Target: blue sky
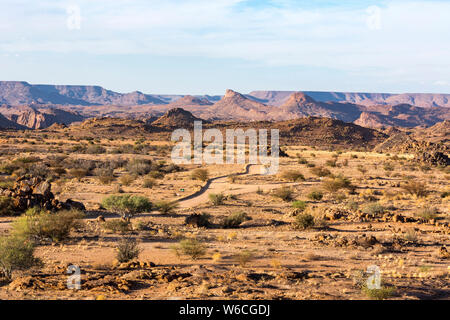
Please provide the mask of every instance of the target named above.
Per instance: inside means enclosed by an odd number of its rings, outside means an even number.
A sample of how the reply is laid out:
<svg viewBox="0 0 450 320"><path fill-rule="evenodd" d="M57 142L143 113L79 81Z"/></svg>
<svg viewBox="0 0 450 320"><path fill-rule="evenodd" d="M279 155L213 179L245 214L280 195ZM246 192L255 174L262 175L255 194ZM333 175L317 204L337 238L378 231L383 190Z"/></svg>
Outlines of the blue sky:
<svg viewBox="0 0 450 320"><path fill-rule="evenodd" d="M222 94L228 88L246 93L255 90L310 90L376 92L425 92L450 93L450 1L416 0L368 1L344 0L331 1L257 0L72 0L68 1L46 0L0 0L0 80L20 80L36 83L100 85L119 92L140 91L148 93L176 94Z"/></svg>

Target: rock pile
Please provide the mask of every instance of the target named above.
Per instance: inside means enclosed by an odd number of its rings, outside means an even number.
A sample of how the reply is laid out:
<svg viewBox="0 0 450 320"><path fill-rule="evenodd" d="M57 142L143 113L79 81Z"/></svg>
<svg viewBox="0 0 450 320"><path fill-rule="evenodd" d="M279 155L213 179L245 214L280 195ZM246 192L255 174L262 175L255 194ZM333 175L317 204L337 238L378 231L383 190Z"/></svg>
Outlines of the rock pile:
<svg viewBox="0 0 450 320"><path fill-rule="evenodd" d="M37 206L47 210L55 211L63 209L76 209L84 211L85 207L82 203L74 201L70 199L64 202L62 202L56 199L51 191L51 183L43 180L41 178L37 177L22 176L22 177L17 178L12 188L0 188L0 196L9 197L12 199L13 207L14 211L18 212L22 212L30 208Z"/></svg>
<svg viewBox="0 0 450 320"><path fill-rule="evenodd" d="M416 157L417 160L421 162L429 165L450 166L450 158L445 154L441 152L434 152L428 153L430 152L424 152L426 153L418 154Z"/></svg>
<svg viewBox="0 0 450 320"><path fill-rule="evenodd" d="M414 154L416 161L429 165L440 165L445 166L450 165L450 159L447 155L450 151L448 147L444 145L425 141L418 141L403 133L399 133L392 136L374 148L374 152L391 152L403 154L405 153Z"/></svg>

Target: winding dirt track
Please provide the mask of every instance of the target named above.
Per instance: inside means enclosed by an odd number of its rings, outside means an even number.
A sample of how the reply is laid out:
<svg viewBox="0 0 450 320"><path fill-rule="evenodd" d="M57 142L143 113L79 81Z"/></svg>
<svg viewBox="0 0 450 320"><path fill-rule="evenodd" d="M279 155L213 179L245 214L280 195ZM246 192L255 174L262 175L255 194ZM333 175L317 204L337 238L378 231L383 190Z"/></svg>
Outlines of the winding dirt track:
<svg viewBox="0 0 450 320"><path fill-rule="evenodd" d="M178 201L180 208L191 208L208 201L208 195L212 193L223 193L227 195L232 194L242 194L256 192L259 188L265 192L280 187L280 185L293 185L296 183L283 183L261 184L240 184L232 183L228 180L228 176L257 175L261 174L262 165L250 164L246 164L244 172L237 173L213 178L208 180L206 184L197 192Z"/></svg>

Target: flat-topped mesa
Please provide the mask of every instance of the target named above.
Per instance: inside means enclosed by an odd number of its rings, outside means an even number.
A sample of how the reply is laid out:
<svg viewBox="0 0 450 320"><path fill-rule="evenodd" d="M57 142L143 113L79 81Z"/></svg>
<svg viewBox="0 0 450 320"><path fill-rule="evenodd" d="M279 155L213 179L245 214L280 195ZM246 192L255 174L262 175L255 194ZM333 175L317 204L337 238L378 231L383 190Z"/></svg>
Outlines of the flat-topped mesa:
<svg viewBox="0 0 450 320"><path fill-rule="evenodd" d="M183 97L170 104L170 106L183 106L202 105L212 105L213 103L209 101L210 100L203 98L199 98L191 95L187 95Z"/></svg>

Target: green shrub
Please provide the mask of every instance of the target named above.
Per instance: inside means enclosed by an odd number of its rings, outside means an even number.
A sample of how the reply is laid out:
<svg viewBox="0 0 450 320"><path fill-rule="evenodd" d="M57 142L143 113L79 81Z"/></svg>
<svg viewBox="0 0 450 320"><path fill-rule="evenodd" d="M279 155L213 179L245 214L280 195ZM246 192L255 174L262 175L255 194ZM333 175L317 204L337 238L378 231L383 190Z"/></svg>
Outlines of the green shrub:
<svg viewBox="0 0 450 320"><path fill-rule="evenodd" d="M207 169L203 169L199 168L200 169L196 169L192 172L191 177L194 180L200 180L204 182L208 180L209 176L208 170Z"/></svg>
<svg viewBox="0 0 450 320"><path fill-rule="evenodd" d="M0 196L0 216L13 216L17 214L14 209L13 200L11 197Z"/></svg>
<svg viewBox="0 0 450 320"><path fill-rule="evenodd" d="M291 188L287 187L283 187L273 191L272 196L279 198L286 202L294 200L293 199L293 192Z"/></svg>
<svg viewBox="0 0 450 320"><path fill-rule="evenodd" d="M64 210L53 213L35 208L28 211L14 222L13 227L15 233L25 238L34 239L39 241L41 240L50 239L57 242L63 241L69 237L71 231L79 225L79 219L85 216L82 212L75 210Z"/></svg>
<svg viewBox="0 0 450 320"><path fill-rule="evenodd" d="M322 200L323 196L323 193L321 191L315 190L311 192L306 196L310 199L313 200L318 201Z"/></svg>
<svg viewBox="0 0 450 320"><path fill-rule="evenodd" d="M178 256L181 254L189 256L194 260L196 260L200 258L205 255L206 251L206 246L202 243L196 239L184 239L179 242L178 246L172 247L175 251Z"/></svg>
<svg viewBox="0 0 450 320"><path fill-rule="evenodd" d="M0 273L8 279L11 279L12 272L16 270L24 270L30 268L38 263L39 260L34 257L34 251L35 247L33 243L29 240L14 234L12 235L0 238Z"/></svg>
<svg viewBox="0 0 450 320"><path fill-rule="evenodd" d="M124 217L134 216L134 215L139 213L151 211L152 209L152 203L146 198L141 196L121 195L112 195L103 199L102 206L107 209L120 213Z"/></svg>
<svg viewBox="0 0 450 320"><path fill-rule="evenodd" d="M366 286L363 286L362 290L369 298L377 300L384 300L392 297L396 295L396 291L394 287L380 286L382 287L379 289L370 289Z"/></svg>
<svg viewBox="0 0 450 320"><path fill-rule="evenodd" d="M244 212L236 212L234 213L233 213L224 219L223 223L223 227L226 228L235 228L247 220L250 220L250 217Z"/></svg>
<svg viewBox="0 0 450 320"><path fill-rule="evenodd" d="M308 213L303 213L296 216L294 224L296 228L303 230L311 228L315 225L315 221L314 216Z"/></svg>
<svg viewBox="0 0 450 320"><path fill-rule="evenodd" d="M138 244L137 240L133 238L124 238L119 241L119 242L117 246L117 257L116 255L117 260L121 263L127 262L138 258L141 251L141 249Z"/></svg>
<svg viewBox="0 0 450 320"><path fill-rule="evenodd" d="M225 199L224 193L223 195L222 193L216 194L212 193L208 195L209 199L214 206L218 206L223 204Z"/></svg>
<svg viewBox="0 0 450 320"><path fill-rule="evenodd" d="M306 209L307 205L306 202L298 200L292 203L292 206L294 209L298 209L302 211Z"/></svg>
<svg viewBox="0 0 450 320"><path fill-rule="evenodd" d="M155 204L155 209L159 211L162 214L174 214L179 206L180 205L176 202L164 201L160 201Z"/></svg>

